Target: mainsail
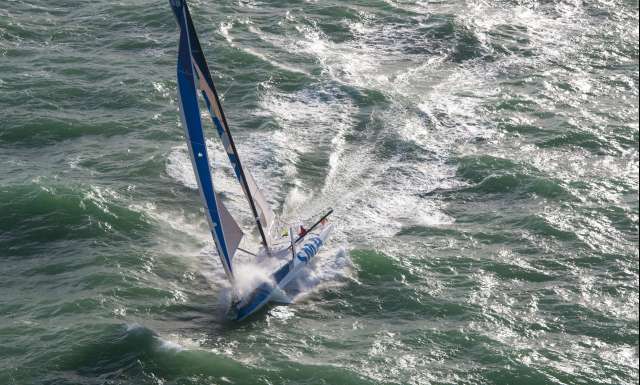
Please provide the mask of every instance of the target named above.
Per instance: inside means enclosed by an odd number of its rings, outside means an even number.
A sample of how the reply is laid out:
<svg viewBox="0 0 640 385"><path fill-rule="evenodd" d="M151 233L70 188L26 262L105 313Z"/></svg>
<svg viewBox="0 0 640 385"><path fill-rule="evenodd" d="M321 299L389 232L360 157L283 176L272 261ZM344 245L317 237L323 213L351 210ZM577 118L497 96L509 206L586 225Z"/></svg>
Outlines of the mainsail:
<svg viewBox="0 0 640 385"><path fill-rule="evenodd" d="M211 75L188 10L186 2L179 0L170 0L176 14L181 13L178 17L183 19L181 23L181 33L188 34L189 47L193 68L197 75L198 80L197 85L201 91L204 98L214 125L234 170L235 174L243 189L252 211L265 248L269 252L271 230L275 221L275 216L264 196L258 187L253 177L242 165L232 137Z"/></svg>
<svg viewBox="0 0 640 385"><path fill-rule="evenodd" d="M177 71L179 104L185 129L191 159L213 237L221 260L228 277L234 287L234 307L236 314L236 319L241 320L254 313L270 301L291 303L291 299L283 289L299 275L328 237L333 225L325 225L326 217L331 214L331 210L309 228L294 238L294 230L290 229L291 244L276 244L273 253L270 247L274 215L252 175L242 166L217 93L193 25L185 0L169 0L180 28L180 39ZM197 95L200 90L221 141L250 205L265 250L268 255L286 256L291 248L291 259L258 285L247 295L239 296L234 278L232 259L243 237L242 231L223 203L214 188L205 141ZM319 233L309 233L320 225ZM303 243L300 247L296 246L299 242Z"/></svg>
<svg viewBox="0 0 640 385"><path fill-rule="evenodd" d="M233 283L233 270L231 261L243 236L242 230L223 204L220 198L214 190L209 163L205 139L200 116L196 90L197 83L191 54L193 41L191 40L188 26L190 19L186 6L182 7L181 1L172 0L171 4L180 27L180 38L177 68L178 96L183 126L184 126L193 167L215 244L222 263L229 280Z"/></svg>

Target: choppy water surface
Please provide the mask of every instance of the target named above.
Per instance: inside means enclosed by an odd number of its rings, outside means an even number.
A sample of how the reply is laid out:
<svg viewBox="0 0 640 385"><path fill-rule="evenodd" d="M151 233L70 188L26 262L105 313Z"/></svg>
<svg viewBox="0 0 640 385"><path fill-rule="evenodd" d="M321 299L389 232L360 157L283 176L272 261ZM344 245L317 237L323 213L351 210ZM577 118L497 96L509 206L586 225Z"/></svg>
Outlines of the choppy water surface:
<svg viewBox="0 0 640 385"><path fill-rule="evenodd" d="M0 384L633 384L638 382L638 2L626 0L562 1L229 1L193 0L190 5L242 155L278 211L288 217L313 215L328 205L335 208L336 234L306 278L304 294L293 307L274 307L239 325L225 320L226 288L201 209L177 111L175 72L178 31L166 1L4 1L0 7ZM218 183L234 212L248 212L217 142L211 141Z"/></svg>

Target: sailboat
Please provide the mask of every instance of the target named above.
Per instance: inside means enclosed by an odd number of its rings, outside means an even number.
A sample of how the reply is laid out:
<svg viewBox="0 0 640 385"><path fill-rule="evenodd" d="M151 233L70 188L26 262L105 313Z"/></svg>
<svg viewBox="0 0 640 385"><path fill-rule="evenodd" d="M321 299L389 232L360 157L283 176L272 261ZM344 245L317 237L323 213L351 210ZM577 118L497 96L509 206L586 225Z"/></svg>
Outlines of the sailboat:
<svg viewBox="0 0 640 385"><path fill-rule="evenodd" d="M262 191L249 171L242 164L217 92L191 18L186 0L169 0L180 31L177 67L177 82L179 107L189 152L207 219L217 252L232 289L231 313L236 320L243 320L270 302L281 303L292 303L286 288L309 263L326 241L334 227L326 219L332 212L331 208L307 229L300 225L300 233L292 226L285 227L289 236L282 236L276 227L276 217ZM261 244L259 250L252 252L240 247L245 233L229 210L214 187L198 100L198 93L203 98L216 131L251 210ZM238 278L234 267L234 255L238 252L244 252L256 258L276 258L280 265L271 275L244 294L237 287Z"/></svg>

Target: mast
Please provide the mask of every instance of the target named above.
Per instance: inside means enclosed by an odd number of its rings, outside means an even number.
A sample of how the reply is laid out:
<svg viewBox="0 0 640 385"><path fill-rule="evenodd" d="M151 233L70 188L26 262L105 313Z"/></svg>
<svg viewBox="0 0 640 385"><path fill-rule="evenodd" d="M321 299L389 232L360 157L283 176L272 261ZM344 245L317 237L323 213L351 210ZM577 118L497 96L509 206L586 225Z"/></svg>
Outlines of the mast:
<svg viewBox="0 0 640 385"><path fill-rule="evenodd" d="M196 69L200 78L205 81L199 85L209 108L210 114L217 126L215 115L211 109L211 102L209 96L213 96L213 101L221 119L222 128L230 147L231 152L227 151L231 162L237 175L249 204L261 237L262 243L269 256L271 253L268 242L249 184L232 136L215 86L212 78L198 38L185 0L182 0L190 40L192 44L190 48L194 66ZM223 146L227 147L222 134ZM173 0L180 4L179 0Z"/></svg>

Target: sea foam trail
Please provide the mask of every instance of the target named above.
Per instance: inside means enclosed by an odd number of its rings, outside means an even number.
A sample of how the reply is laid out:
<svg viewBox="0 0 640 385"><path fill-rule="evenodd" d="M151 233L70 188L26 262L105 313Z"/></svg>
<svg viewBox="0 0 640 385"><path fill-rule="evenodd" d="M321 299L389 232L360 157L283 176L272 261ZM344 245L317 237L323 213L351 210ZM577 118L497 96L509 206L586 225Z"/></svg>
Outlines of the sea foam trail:
<svg viewBox="0 0 640 385"><path fill-rule="evenodd" d="M316 132L325 137L333 138L328 168L322 193L330 196L322 197L349 214L344 220L348 221L358 217L356 224L343 223L346 231L358 229L372 237L377 236L372 232L387 229L386 237L397 230L393 219L409 218L416 207L411 196L417 189L421 192L436 188L437 184L429 186L422 181L403 178L395 178L392 185L385 183L390 176L387 170L404 168L411 170L416 167L402 162L387 166L375 167L377 161L371 154L371 143L354 144L350 145L345 142L345 136L353 134L355 109L347 104L338 87L314 92L334 94L341 105L326 102L326 98L322 99L328 112L299 107L292 103L285 105L273 103L268 93L263 96L271 113L275 115L284 127L291 126L297 128L308 123L312 139ZM365 38L341 44L330 43L314 25L302 25L296 27L303 39L301 44L293 41L284 42L283 46L295 53L302 53L315 56L331 78L352 86L382 90L391 96L400 94L399 87L390 80L398 74L383 75L385 70L377 65L378 46L362 44ZM407 117L406 109L399 104L387 114L376 114L376 118L389 125L392 137L398 133L406 140L418 142L426 147L435 142L425 137L427 129L423 116ZM380 195L381 199L374 211L362 212L363 206L357 203L359 194ZM322 112L318 117L341 129L332 132L322 128L327 124L319 124L306 114ZM396 196L392 207L382 198L391 189ZM414 71L413 77L405 76L404 82L408 84L424 75ZM433 222L446 216L436 213L426 221ZM299 93L297 98L309 106L308 97ZM266 39L273 39L255 28L253 32ZM385 182L372 184L368 181L377 177ZM424 168L431 175L444 173ZM441 150L441 158L446 159L446 152ZM376 135L371 140L382 139ZM380 75L372 77L372 72ZM447 148L444 142L441 149ZM339 112L346 109L347 114ZM438 166L437 161L431 168ZM377 31L368 31L371 35ZM342 186L349 186L347 191ZM339 118L346 115L348 119ZM385 164L393 163L392 159ZM430 215L425 211L425 217ZM277 108L284 106L288 109ZM416 170L418 174L423 170Z"/></svg>

